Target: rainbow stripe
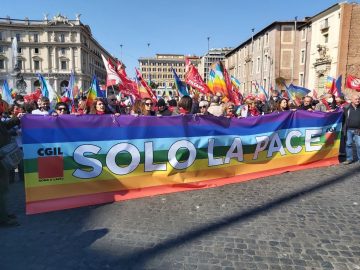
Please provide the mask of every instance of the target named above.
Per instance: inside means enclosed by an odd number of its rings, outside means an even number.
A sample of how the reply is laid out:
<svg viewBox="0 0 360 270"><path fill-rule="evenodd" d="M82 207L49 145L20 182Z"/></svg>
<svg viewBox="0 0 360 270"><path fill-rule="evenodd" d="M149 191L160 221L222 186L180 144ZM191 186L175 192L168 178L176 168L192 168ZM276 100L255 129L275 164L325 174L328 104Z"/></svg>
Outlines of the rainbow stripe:
<svg viewBox="0 0 360 270"><path fill-rule="evenodd" d="M333 164L337 163L341 126L342 112L337 112L324 114L319 112L296 111L251 118L237 119L219 118L208 116L141 117L123 116L117 117L110 115L98 116L94 115L50 117L27 115L23 118L23 139L27 214L37 213L94 204L140 197L157 194L201 188L248 180L285 171ZM101 172L93 178L80 178L79 171L87 173L97 171L91 167L96 163L101 165ZM81 155L78 151L87 145L97 148ZM53 173L60 168L63 175L58 177ZM90 163L79 162L79 157L85 157ZM53 176L45 178L42 175L44 170ZM183 145L174 150L175 144ZM135 164L128 172L122 172ZM261 150L268 138L267 146ZM313 130L319 131L309 135ZM240 140L242 144L234 144Z"/></svg>
<svg viewBox="0 0 360 270"><path fill-rule="evenodd" d="M222 62L217 62L212 65L209 73L208 86L213 94L216 94L217 92L221 93L225 96L228 96L228 91L225 79L224 72L224 68L221 63Z"/></svg>

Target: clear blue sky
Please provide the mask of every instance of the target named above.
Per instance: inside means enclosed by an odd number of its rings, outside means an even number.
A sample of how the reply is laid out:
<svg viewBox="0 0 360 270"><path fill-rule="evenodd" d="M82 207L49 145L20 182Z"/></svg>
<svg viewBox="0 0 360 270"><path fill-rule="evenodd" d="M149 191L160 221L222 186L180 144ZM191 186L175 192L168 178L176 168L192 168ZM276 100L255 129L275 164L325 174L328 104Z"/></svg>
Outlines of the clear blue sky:
<svg viewBox="0 0 360 270"><path fill-rule="evenodd" d="M93 36L113 55L120 58L121 50L119 45L123 43L122 56L123 61L127 66L128 75L134 75L134 67L138 65L137 58L152 56L158 53L171 53L203 55L207 50L207 37L210 37L210 48L229 47L235 47L251 36L251 28L255 28L255 33L275 20L293 20L296 15L300 20L307 16L312 16L338 2L334 0L255 0L251 1L233 0L223 0L219 1L207 0L122 0L61 0L57 1L51 0L18 0L14 1L2 0L0 12L0 17L8 16L15 18L43 19L43 14L48 13L50 19L59 12L71 19L75 19L75 13L82 13L81 20L84 24L89 24L92 30ZM148 49L147 43L151 44Z"/></svg>

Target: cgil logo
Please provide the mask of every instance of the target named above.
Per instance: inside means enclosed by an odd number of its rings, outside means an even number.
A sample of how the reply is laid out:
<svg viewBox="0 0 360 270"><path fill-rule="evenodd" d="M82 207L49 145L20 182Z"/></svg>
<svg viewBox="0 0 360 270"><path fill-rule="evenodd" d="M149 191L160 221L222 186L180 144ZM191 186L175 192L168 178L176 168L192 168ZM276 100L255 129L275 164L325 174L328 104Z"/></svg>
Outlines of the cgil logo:
<svg viewBox="0 0 360 270"><path fill-rule="evenodd" d="M37 150L37 154L40 156L54 156L63 155L63 153L61 149L61 147L55 147L51 148L40 148Z"/></svg>

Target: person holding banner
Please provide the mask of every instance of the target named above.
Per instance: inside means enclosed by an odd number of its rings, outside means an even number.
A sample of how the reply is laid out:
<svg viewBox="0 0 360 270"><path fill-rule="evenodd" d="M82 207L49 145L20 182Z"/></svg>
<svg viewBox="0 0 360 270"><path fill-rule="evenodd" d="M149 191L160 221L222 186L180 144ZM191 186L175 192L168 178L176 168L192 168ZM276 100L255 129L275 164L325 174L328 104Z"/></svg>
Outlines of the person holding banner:
<svg viewBox="0 0 360 270"><path fill-rule="evenodd" d="M155 116L156 114L155 110L154 109L154 105L153 100L149 98L145 98L142 102L141 113L141 115L148 116Z"/></svg>
<svg viewBox="0 0 360 270"><path fill-rule="evenodd" d="M8 189L9 179L9 171L13 168L9 168L4 165L3 162L0 162L0 227L18 226L19 224L14 215L12 215L7 212L6 201L5 197ZM0 149L5 146L11 144L11 137L8 131L12 128L19 125L20 121L18 117L13 117L8 121L4 122L0 120ZM0 157L1 160L4 157Z"/></svg>
<svg viewBox="0 0 360 270"><path fill-rule="evenodd" d="M102 115L105 114L110 114L110 112L107 107L106 104L105 100L102 98L96 97L90 109L90 114Z"/></svg>
<svg viewBox="0 0 360 270"><path fill-rule="evenodd" d="M49 115L50 107L50 101L48 97L42 96L38 102L38 109L33 110L32 113L32 114L43 115Z"/></svg>
<svg viewBox="0 0 360 270"><path fill-rule="evenodd" d="M353 149L352 145L354 141L355 142L357 154L358 162L360 162L360 93L354 93L351 98L351 103L344 108L344 130L346 137L346 161L342 163L346 165L353 163Z"/></svg>
<svg viewBox="0 0 360 270"><path fill-rule="evenodd" d="M277 106L277 107L275 111L276 112L280 112L289 111L290 109L289 102L287 98L282 98L278 101Z"/></svg>

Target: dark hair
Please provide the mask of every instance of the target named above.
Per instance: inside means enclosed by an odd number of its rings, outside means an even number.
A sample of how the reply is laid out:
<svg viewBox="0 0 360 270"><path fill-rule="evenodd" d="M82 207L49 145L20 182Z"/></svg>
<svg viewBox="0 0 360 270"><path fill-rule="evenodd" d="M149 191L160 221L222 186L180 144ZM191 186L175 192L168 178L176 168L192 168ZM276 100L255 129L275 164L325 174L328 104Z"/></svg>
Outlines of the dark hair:
<svg viewBox="0 0 360 270"><path fill-rule="evenodd" d="M57 104L56 102L55 109L56 110L60 109L58 108L62 106L65 107L67 115L69 113L69 109L67 104L64 102L58 102Z"/></svg>
<svg viewBox="0 0 360 270"><path fill-rule="evenodd" d="M283 110L289 110L290 108L289 104L289 100L286 98L282 98L278 101L277 106L277 108L276 108L278 112L280 112L284 109L281 108L281 104L283 100L286 100L287 102L287 107Z"/></svg>
<svg viewBox="0 0 360 270"><path fill-rule="evenodd" d="M172 99L168 101L169 106L176 107L177 105L177 101L174 99Z"/></svg>
<svg viewBox="0 0 360 270"><path fill-rule="evenodd" d="M90 114L96 114L96 105L98 101L99 103L99 101L103 103L105 108L105 114L109 114L110 113L108 108L107 103L105 99L100 97L97 97L93 102L90 109Z"/></svg>
<svg viewBox="0 0 360 270"><path fill-rule="evenodd" d="M191 97L189 96L182 96L178 104L178 107L180 107L189 112L190 112L192 108L192 104L193 102Z"/></svg>

